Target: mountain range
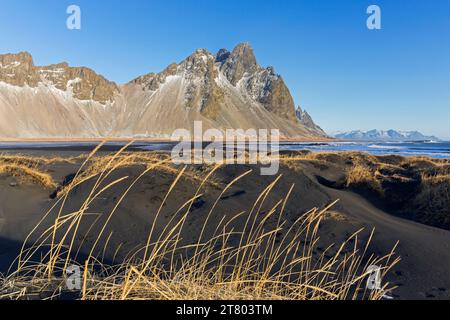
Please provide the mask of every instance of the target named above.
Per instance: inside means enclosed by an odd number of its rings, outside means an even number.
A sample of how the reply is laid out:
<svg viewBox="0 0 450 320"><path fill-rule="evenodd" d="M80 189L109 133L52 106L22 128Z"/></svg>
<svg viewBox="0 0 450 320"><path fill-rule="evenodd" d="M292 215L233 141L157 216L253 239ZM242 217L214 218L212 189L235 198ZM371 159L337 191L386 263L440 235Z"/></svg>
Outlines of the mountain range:
<svg viewBox="0 0 450 320"><path fill-rule="evenodd" d="M0 55L0 138L95 138L99 137L122 138L169 138L173 131L180 128L192 130L194 121L202 121L204 130L209 128L226 129L279 129L284 138L314 138L327 136L301 108L296 110L292 96L281 76L275 73L272 67L263 68L258 64L252 48L249 44L244 43L236 46L231 52L222 48L215 56L204 49L199 49L179 63L173 63L160 73L147 73L121 86L86 67L72 67L64 62L47 66L36 66L31 55L27 52Z"/></svg>
<svg viewBox="0 0 450 320"><path fill-rule="evenodd" d="M375 130L365 131L358 130L347 132L338 133L334 135L336 138L344 140L371 141L392 141L396 142L403 141L439 141L440 139L434 136L427 136L417 131L406 131L386 130Z"/></svg>

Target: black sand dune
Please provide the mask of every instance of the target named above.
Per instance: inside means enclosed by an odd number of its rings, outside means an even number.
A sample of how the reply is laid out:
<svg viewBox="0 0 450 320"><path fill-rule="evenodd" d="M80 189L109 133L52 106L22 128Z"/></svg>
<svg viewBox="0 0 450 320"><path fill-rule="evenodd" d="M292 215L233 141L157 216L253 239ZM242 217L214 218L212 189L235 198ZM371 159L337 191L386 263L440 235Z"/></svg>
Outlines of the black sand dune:
<svg viewBox="0 0 450 320"><path fill-rule="evenodd" d="M443 229L429 226L396 216L398 212L388 212L373 194L344 187L342 182L347 164L342 158L318 161L313 159L284 163L280 170L281 178L268 197L261 212L265 212L286 196L291 186L295 184L283 218L293 222L302 214L315 207L322 208L339 199L320 229L321 238L317 251L322 250L332 243L340 244L361 227L366 229L358 237L364 241L375 227L375 235L369 248L369 254L382 255L389 253L398 241L397 253L402 260L389 274L387 280L399 287L392 292L395 299L450 299L450 232ZM119 262L137 247L144 245L155 214L175 177L173 173L161 171L151 171L135 184L118 208L106 230L96 253L110 263ZM202 191L203 195L196 200L186 221L182 237L185 243L195 242L200 232L206 216L225 185L244 172L253 169L252 173L239 181L222 196L210 219L205 235L213 233L216 226L223 218L230 219L240 212L249 210L259 195L276 177L260 177L258 168L245 165L223 167L218 170L213 179L216 185L208 184ZM0 182L0 272L4 272L18 252L14 252L46 212L57 200L50 197L55 190L49 190L35 184L22 183L10 175L1 174ZM104 220L130 184L145 168L139 165L119 169L110 176L107 181L113 181L122 177L128 177L125 181L108 190L94 201L87 210L89 214L82 221L77 243L85 242L86 247L93 243L100 227L94 227L85 239L83 235L95 219ZM192 197L200 182L183 178L170 195L156 227L156 235L169 224L173 215L181 205ZM86 198L95 181L91 181L73 190L64 208L65 213L75 212ZM61 184L76 171L80 163L54 163L45 169ZM41 232L51 224L57 214L53 212L28 241L33 242ZM34 151L32 154L69 156L80 152ZM196 173L206 173L206 167L191 168ZM237 228L244 223L241 217L234 222ZM111 234L106 249L104 247L107 237Z"/></svg>

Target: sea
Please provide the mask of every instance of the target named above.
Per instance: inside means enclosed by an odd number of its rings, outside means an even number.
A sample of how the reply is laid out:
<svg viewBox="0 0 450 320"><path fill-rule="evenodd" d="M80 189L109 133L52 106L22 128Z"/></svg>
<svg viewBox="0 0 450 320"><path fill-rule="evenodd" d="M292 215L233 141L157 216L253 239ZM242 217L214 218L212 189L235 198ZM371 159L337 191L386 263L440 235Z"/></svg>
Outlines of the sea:
<svg viewBox="0 0 450 320"><path fill-rule="evenodd" d="M331 142L279 142L280 151L303 150L309 150L313 152L333 152L346 151L363 152L375 155L423 156L445 159L450 157L450 142L445 142L441 141L437 142L424 141L402 142L379 142L375 141L369 142L346 142L335 141ZM0 152L10 150L36 150L69 150L88 150L94 148L99 142L74 142L0 142ZM131 146L129 150L140 151L148 150L151 151L169 151L174 147L175 143L171 142L148 142L138 141ZM119 149L127 143L121 141L109 142L104 145L111 151Z"/></svg>
<svg viewBox="0 0 450 320"><path fill-rule="evenodd" d="M402 142L381 142L373 141L371 142L340 142L296 143L283 143L279 150L309 150L314 152L339 151L350 151L363 152L375 155L388 155L411 156L425 156L433 158L439 158L443 159L450 158L450 142L432 142L424 141Z"/></svg>

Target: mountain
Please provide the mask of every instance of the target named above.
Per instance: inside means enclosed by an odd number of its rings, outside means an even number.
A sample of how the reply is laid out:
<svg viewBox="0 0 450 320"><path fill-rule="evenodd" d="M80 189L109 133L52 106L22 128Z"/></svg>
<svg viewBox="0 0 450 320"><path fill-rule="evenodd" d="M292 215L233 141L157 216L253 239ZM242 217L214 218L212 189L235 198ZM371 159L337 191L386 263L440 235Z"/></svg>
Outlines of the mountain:
<svg viewBox="0 0 450 320"><path fill-rule="evenodd" d="M204 49L199 49L178 64L174 63L161 72L145 74L123 85L118 85L88 68L70 66L65 62L48 66L35 66L31 54L25 53L0 55L0 138L34 138L149 137L168 138L175 129L184 128L192 131L194 121L203 121L203 129L216 128L222 130L231 128L240 129L279 129L284 138L314 138L326 136L308 116L298 119L293 99L281 76L275 73L272 67L264 68L259 65L250 45L244 43L236 46L232 52L222 48L215 56Z"/></svg>
<svg viewBox="0 0 450 320"><path fill-rule="evenodd" d="M386 130L388 131L379 130L363 131L358 130L354 131L335 134L336 138L344 140L372 141L404 141L439 141L440 139L434 136L426 136L421 133L417 131L406 131Z"/></svg>
<svg viewBox="0 0 450 320"><path fill-rule="evenodd" d="M317 125L313 120L306 110L302 110L302 109L299 105L296 110L296 115L301 124L308 128L325 136L327 135L320 126Z"/></svg>

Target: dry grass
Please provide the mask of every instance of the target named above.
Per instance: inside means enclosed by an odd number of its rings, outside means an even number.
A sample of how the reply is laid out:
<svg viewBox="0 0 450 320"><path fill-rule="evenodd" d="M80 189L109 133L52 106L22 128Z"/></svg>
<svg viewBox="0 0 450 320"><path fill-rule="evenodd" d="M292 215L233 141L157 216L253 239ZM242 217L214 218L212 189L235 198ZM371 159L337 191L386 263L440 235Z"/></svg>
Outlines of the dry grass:
<svg viewBox="0 0 450 320"><path fill-rule="evenodd" d="M450 174L442 174L432 175L422 174L422 176L421 181L426 184L428 185L445 184L450 184Z"/></svg>
<svg viewBox="0 0 450 320"><path fill-rule="evenodd" d="M140 166L144 168L151 168L155 171L162 172L172 175L178 174L178 169L170 160L170 154L158 152L125 152L125 148L116 154L111 155L99 156L94 155L84 157L85 161L82 171L78 172L75 178L69 184L65 186L58 192L58 196L61 197L65 195L75 187L87 181L94 179L103 173L105 168L114 168L114 170L131 167ZM203 180L201 170L191 169L193 170L186 170L183 177L195 183L202 182ZM205 182L209 185L219 189L223 186L213 178ZM156 163L158 166L154 167Z"/></svg>
<svg viewBox="0 0 450 320"><path fill-rule="evenodd" d="M364 186L380 194L383 194L383 191L380 179L378 178L380 175L378 171L375 171L367 166L358 163L355 164L348 170L346 175L347 179L346 183L348 187L359 187Z"/></svg>
<svg viewBox="0 0 450 320"><path fill-rule="evenodd" d="M387 284L381 289L368 292L365 288L367 266L374 264L382 266L383 278L398 261L393 251L381 258L368 254L368 248L371 238L364 245L359 242L359 232L355 233L347 242L331 246L320 254L315 251L319 239L318 230L329 209L315 209L300 215L296 221L288 224L283 218L284 210L294 186L265 214L260 213L267 197L282 177L277 177L261 194L248 211L236 213L230 221L220 219L213 234L205 233L213 215L222 215L214 211L223 194L238 181L245 178L251 171L245 172L226 185L207 215L197 241L182 245L182 232L194 201L202 195L209 180L222 165L217 165L211 168L198 183L198 187L190 199L180 207L162 232L156 234L155 228L165 203L169 201L175 187L188 170L180 168L152 222L147 243L133 252L118 265L103 265L103 259L111 234L106 234L107 227L114 215L120 214L118 208L133 186L147 173L157 170L167 170L168 158L143 159L145 165L141 175L134 180L120 197L111 212L105 213L107 218L97 235L94 242L89 244L87 257L80 265L83 271L82 287L76 294L82 300L92 300L161 299L165 300L184 299L281 299L290 300L381 299L391 288ZM78 176L42 219L41 224L56 210L57 216L53 224L42 233L34 243L27 242L40 226L32 230L25 242L17 260L17 268L6 277L0 277L0 298L8 299L61 298L66 292L64 275L68 267L81 262L73 257L79 252L83 243L77 247L75 240L79 235L81 220L87 215L90 204L109 188L126 180L124 176L104 186L103 182L122 165L135 165L138 160L132 155L124 155L124 149L111 157L93 160L96 150L88 156L78 172ZM73 189L95 175L96 179L91 192L76 212L64 213L64 205ZM84 171L92 159L95 165ZM233 222L244 219L238 226ZM103 250L98 247L104 242Z"/></svg>
<svg viewBox="0 0 450 320"><path fill-rule="evenodd" d="M86 158L86 155L82 155L75 157L44 157L30 156L19 154L12 155L10 154L0 154L0 162L5 163L12 163L21 164L29 166L49 165L57 163L69 163L73 164L82 159Z"/></svg>
<svg viewBox="0 0 450 320"><path fill-rule="evenodd" d="M296 172L303 172L303 164L307 163L311 164L317 168L322 168L326 169L330 163L328 162L329 158L328 157L333 153L322 153L304 152L288 155L281 155L279 158L280 164L284 165L287 168Z"/></svg>
<svg viewBox="0 0 450 320"><path fill-rule="evenodd" d="M414 204L422 210L424 214L423 221L434 225L450 227L450 216L449 212L450 194L450 174L439 174L431 175L422 173L421 178L421 184L420 191L415 200ZM429 204L426 206L423 204Z"/></svg>
<svg viewBox="0 0 450 320"><path fill-rule="evenodd" d="M15 155L5 154L0 154L0 174L6 174L11 175L18 179L21 183L32 184L38 184L48 189L55 188L56 184L51 175L47 173L44 167L57 163L69 163L74 164L85 156L62 158L64 157L50 157L52 158L27 156L19 154Z"/></svg>
<svg viewBox="0 0 450 320"><path fill-rule="evenodd" d="M279 157L281 163L288 162L305 162L303 161L313 162L315 161L325 163L326 161L326 156L330 153L323 153L303 152L299 153L298 151L298 153L289 155L282 155Z"/></svg>
<svg viewBox="0 0 450 320"><path fill-rule="evenodd" d="M342 171L345 175L345 185L338 184L342 187L351 187L356 191L362 192L371 191L388 207L392 208L394 214L398 214L418 222L450 230L450 159L434 159L427 157L403 157L394 155L376 156L362 153L346 152L339 153L325 153L292 155L281 159L291 169L301 170L306 162L311 163L319 169L333 168L334 172Z"/></svg>
<svg viewBox="0 0 450 320"><path fill-rule="evenodd" d="M324 220L329 220L341 222L345 222L349 221L349 218L345 215L339 212L338 212L330 210L326 212L324 216Z"/></svg>
<svg viewBox="0 0 450 320"><path fill-rule="evenodd" d="M437 214L450 203L450 164L448 159L433 159L425 157L407 157L399 159L393 163L387 163L384 157L378 157L375 161L372 159L365 165L355 165L354 170L350 170L349 175L349 181L357 184L357 180L384 195L384 191L382 187L383 181L396 182L399 186L417 183L421 187L417 191L415 202L423 208L426 203L429 207L433 206Z"/></svg>
<svg viewBox="0 0 450 320"><path fill-rule="evenodd" d="M6 174L11 175L18 179L22 183L36 183L41 185L46 188L52 188L56 186L56 185L51 175L38 168L39 160L18 156L17 157L13 156L0 156L0 174Z"/></svg>

